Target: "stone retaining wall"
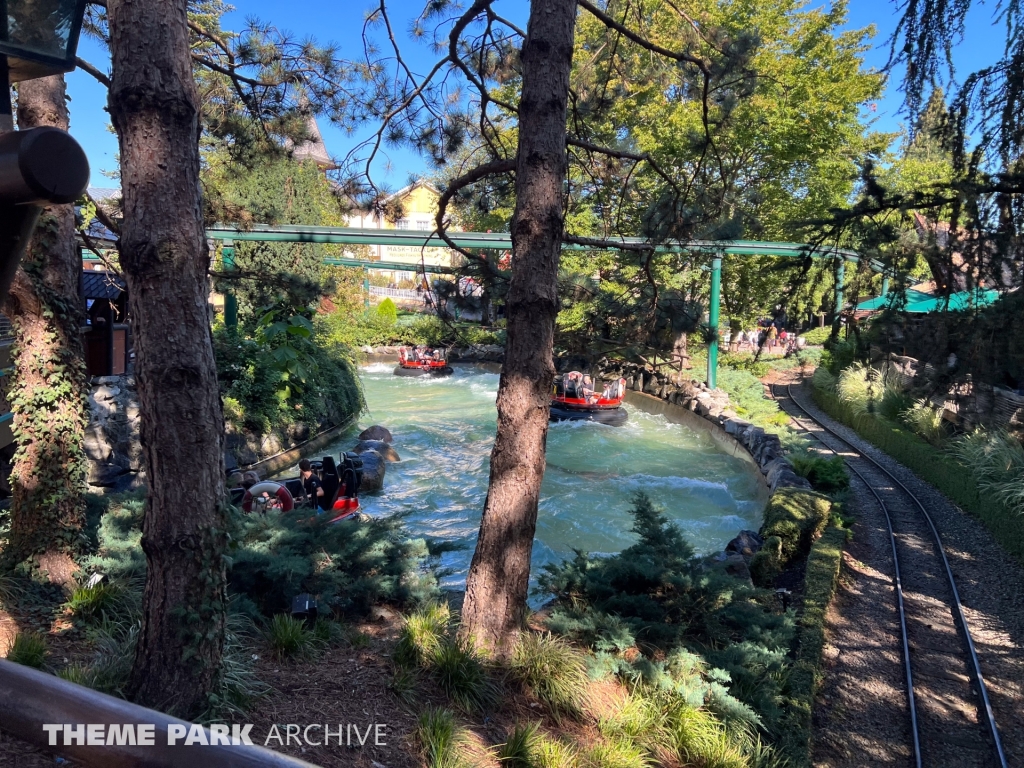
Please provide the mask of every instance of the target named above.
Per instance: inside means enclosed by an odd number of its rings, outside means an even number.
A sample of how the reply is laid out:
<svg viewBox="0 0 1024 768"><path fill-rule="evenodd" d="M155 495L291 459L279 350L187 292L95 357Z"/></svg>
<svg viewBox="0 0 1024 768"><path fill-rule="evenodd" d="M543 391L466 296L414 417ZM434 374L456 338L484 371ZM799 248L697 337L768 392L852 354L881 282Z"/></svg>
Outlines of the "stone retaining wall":
<svg viewBox="0 0 1024 768"><path fill-rule="evenodd" d="M89 395L90 422L86 429L84 445L89 464L88 482L94 491L102 488L117 492L135 489L145 483L144 465L139 438L140 415L134 375L94 377Z"/></svg>

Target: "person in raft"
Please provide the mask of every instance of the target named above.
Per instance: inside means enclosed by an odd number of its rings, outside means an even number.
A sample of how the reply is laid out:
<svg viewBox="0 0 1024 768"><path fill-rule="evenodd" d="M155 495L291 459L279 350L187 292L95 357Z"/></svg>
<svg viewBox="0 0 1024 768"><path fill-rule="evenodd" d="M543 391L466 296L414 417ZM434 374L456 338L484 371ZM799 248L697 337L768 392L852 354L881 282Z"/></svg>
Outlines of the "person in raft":
<svg viewBox="0 0 1024 768"><path fill-rule="evenodd" d="M324 511L322 506L324 503L324 491L320 479L312 472L311 462L307 459L302 459L299 464L300 474L304 493L303 501L311 507L317 509L318 513Z"/></svg>
<svg viewBox="0 0 1024 768"><path fill-rule="evenodd" d="M582 398L588 403L592 404L597 402L597 398L595 396L592 379L589 375L584 375L582 381Z"/></svg>

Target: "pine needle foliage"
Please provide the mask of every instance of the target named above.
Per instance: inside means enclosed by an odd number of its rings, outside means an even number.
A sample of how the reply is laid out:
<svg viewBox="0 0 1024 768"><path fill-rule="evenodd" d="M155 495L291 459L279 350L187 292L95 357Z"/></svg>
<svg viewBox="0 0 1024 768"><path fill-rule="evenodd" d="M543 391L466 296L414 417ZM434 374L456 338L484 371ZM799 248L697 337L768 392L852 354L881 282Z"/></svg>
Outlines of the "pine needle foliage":
<svg viewBox="0 0 1024 768"><path fill-rule="evenodd" d="M642 493L638 493L630 511L639 541L614 557L593 557L581 552L565 563L547 566L539 579L540 589L552 593L557 601L547 625L552 631L569 637L599 651L597 662L618 675L671 691L698 705L709 701L725 720L772 726L780 714L778 703L794 629L792 615L777 613L769 594L727 574L705 567L677 527ZM640 648L644 655L628 664L619 654L630 647Z"/></svg>
<svg viewBox="0 0 1024 768"><path fill-rule="evenodd" d="M260 620L290 610L292 597L304 592L316 595L322 609L341 614L363 615L374 605L385 603L400 605L427 602L439 596L435 575L424 566L431 553L428 541L406 537L400 517L367 521L346 520L332 525L322 517L311 517L308 510L297 510L291 513L233 514L229 570L229 590L235 595L238 612ZM117 584L131 578L139 585L147 567L140 543L144 501L134 496L113 499L99 527L95 554L86 562L86 570L102 572Z"/></svg>

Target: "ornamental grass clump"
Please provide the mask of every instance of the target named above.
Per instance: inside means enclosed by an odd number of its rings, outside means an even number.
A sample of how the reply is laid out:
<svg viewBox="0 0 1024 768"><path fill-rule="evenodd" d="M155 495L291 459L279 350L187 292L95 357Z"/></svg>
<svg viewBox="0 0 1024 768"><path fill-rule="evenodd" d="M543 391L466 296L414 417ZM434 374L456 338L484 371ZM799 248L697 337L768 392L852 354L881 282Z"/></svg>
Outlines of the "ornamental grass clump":
<svg viewBox="0 0 1024 768"><path fill-rule="evenodd" d="M547 634L523 632L508 665L509 676L542 703L555 718L564 715L579 718L584 714L588 697L588 679L586 659L579 651L562 638Z"/></svg>
<svg viewBox="0 0 1024 768"><path fill-rule="evenodd" d="M34 632L19 632L14 638L7 650L6 659L11 662L38 669L42 669L45 663L48 652L48 644L45 636Z"/></svg>
<svg viewBox="0 0 1024 768"><path fill-rule="evenodd" d="M937 408L926 399L921 399L914 402L900 414L900 419L915 433L933 445L939 446L943 443L945 436L945 430L941 409Z"/></svg>
<svg viewBox="0 0 1024 768"><path fill-rule="evenodd" d="M838 376L836 386L836 392L854 415L859 415L871 412L872 408L873 391L871 376L873 370L863 364L857 363L841 371Z"/></svg>
<svg viewBox="0 0 1024 768"><path fill-rule="evenodd" d="M433 658L446 638L452 619L449 605L442 603L431 603L413 612L406 617L393 656L394 663L404 667L414 667L424 665Z"/></svg>
<svg viewBox="0 0 1024 768"><path fill-rule="evenodd" d="M488 675L482 659L470 645L461 641L457 638L446 638L435 651L429 661L429 668L439 686L449 699L465 712L481 711L492 705L498 697L498 688Z"/></svg>
<svg viewBox="0 0 1024 768"><path fill-rule="evenodd" d="M1024 447L1018 439L1006 431L989 431L978 429L955 442L953 446L953 453L961 463L968 468L975 479L980 490L996 499L1013 514L1024 515Z"/></svg>
<svg viewBox="0 0 1024 768"><path fill-rule="evenodd" d="M430 707L422 712L417 721L415 736L422 756L428 768L468 768L472 763L465 757L469 744L468 732L457 724L454 713L447 709Z"/></svg>
<svg viewBox="0 0 1024 768"><path fill-rule="evenodd" d="M313 630L308 629L302 619L294 618L286 614L277 614L270 619L264 632L265 639L275 655L279 658L298 657L308 657L321 650L326 646L325 642L319 638Z"/></svg>

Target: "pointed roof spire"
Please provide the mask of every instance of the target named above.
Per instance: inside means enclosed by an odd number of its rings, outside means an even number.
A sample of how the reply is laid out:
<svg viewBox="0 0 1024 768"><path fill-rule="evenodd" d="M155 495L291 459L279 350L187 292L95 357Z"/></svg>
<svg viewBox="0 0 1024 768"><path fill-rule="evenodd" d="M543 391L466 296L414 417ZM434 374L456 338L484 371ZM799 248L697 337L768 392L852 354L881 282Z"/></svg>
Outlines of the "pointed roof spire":
<svg viewBox="0 0 1024 768"><path fill-rule="evenodd" d="M300 162L311 159L323 170L332 170L338 167L327 151L315 117L310 113L307 122L307 131L310 137L293 149L293 157Z"/></svg>
<svg viewBox="0 0 1024 768"><path fill-rule="evenodd" d="M321 170L332 170L338 167L327 150L315 116L304 93L300 93L299 100L299 110L306 115L306 131L309 137L296 146L289 140L285 142L285 146L291 149L293 157L298 161L313 160Z"/></svg>

